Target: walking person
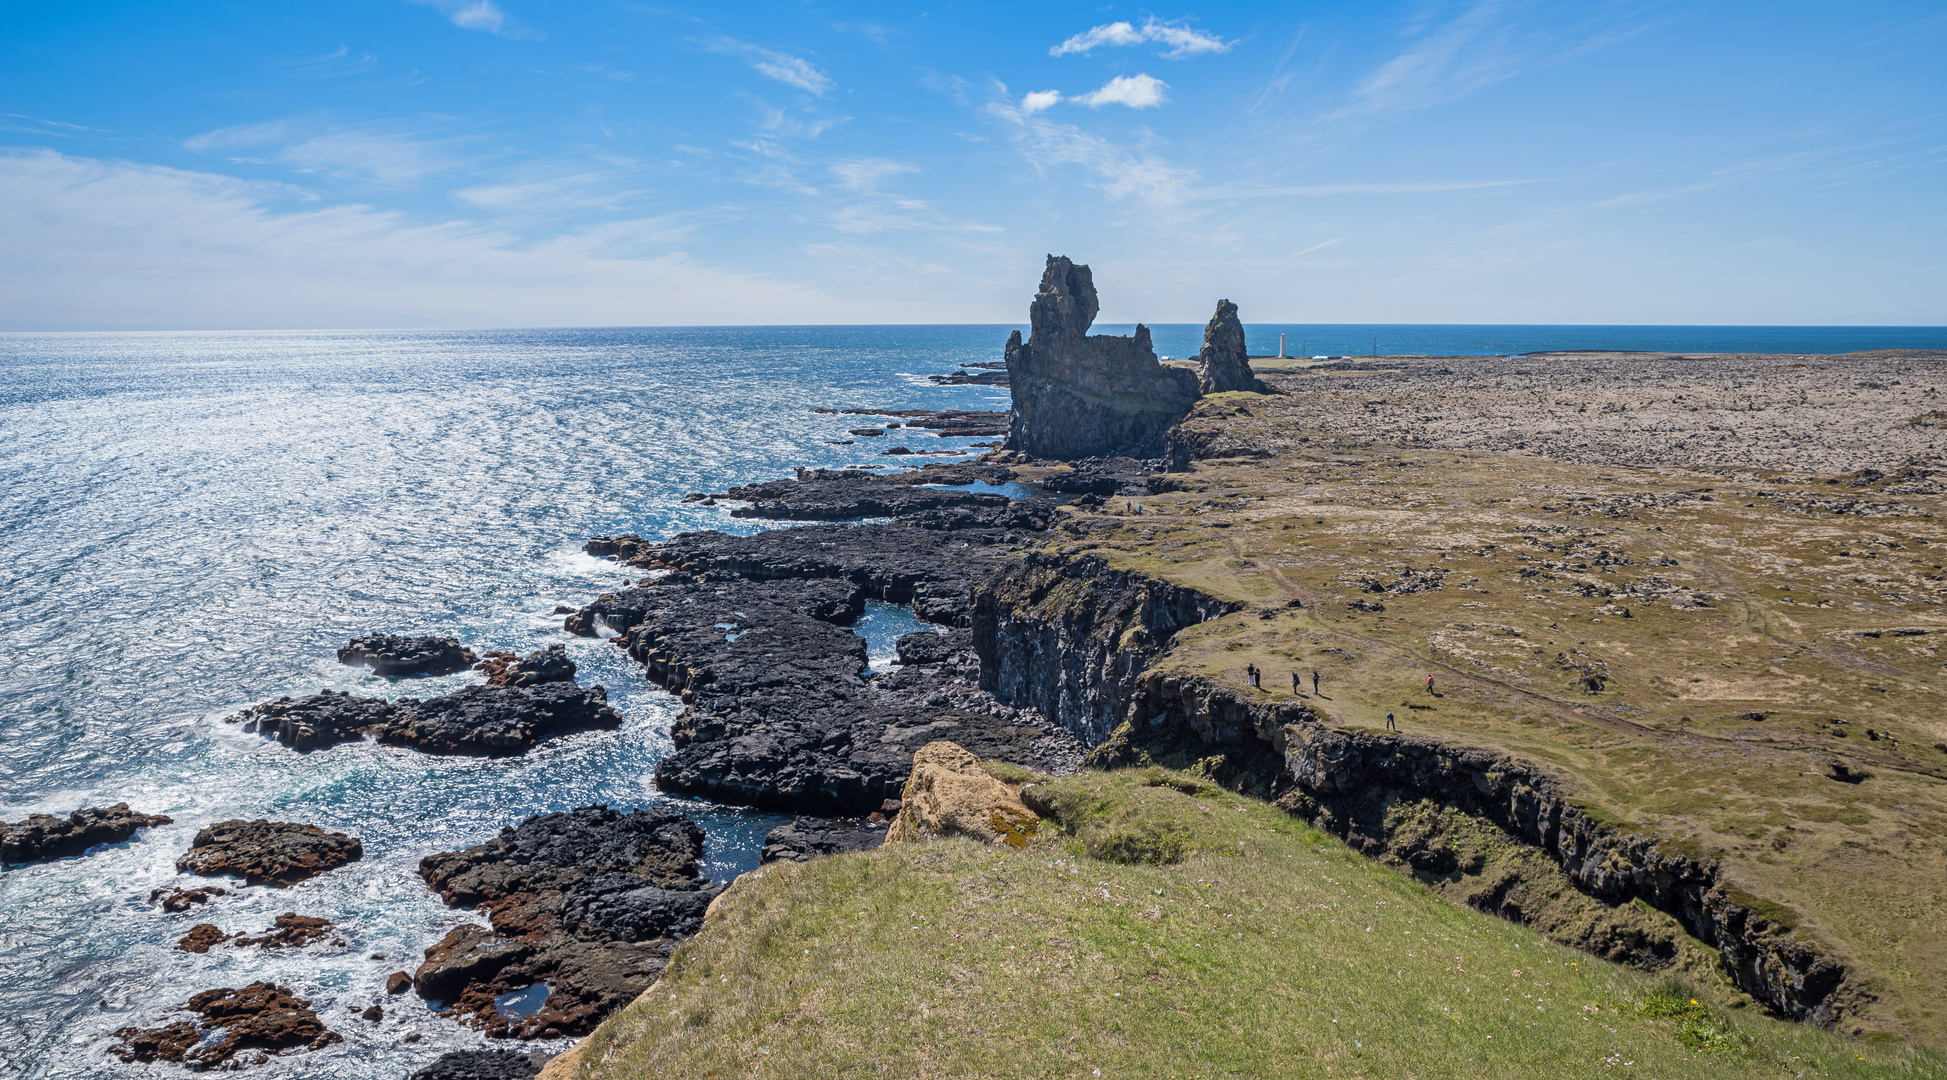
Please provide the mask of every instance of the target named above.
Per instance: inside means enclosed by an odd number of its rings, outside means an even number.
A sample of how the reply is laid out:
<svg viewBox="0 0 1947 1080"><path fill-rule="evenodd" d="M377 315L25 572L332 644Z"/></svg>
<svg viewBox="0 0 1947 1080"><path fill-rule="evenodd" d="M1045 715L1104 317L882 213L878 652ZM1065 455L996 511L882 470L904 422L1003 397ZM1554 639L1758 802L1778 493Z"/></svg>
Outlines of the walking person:
<svg viewBox="0 0 1947 1080"><path fill-rule="evenodd" d="M1294 695L1301 694L1301 682L1299 673L1295 671L1291 673L1292 685L1292 692Z"/></svg>
<svg viewBox="0 0 1947 1080"><path fill-rule="evenodd" d="M1434 690L1434 675L1428 674L1426 682L1426 689L1429 695L1433 694Z"/></svg>
<svg viewBox="0 0 1947 1080"><path fill-rule="evenodd" d="M1319 690L1319 686L1320 676L1318 671L1314 669L1311 675L1311 679L1314 689L1314 695L1318 694Z"/></svg>

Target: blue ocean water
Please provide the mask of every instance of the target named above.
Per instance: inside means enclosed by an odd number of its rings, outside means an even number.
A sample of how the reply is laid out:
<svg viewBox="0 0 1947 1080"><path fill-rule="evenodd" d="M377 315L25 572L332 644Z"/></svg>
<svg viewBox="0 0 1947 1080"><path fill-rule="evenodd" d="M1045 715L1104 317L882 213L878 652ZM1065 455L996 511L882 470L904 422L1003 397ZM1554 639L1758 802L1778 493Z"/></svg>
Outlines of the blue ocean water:
<svg viewBox="0 0 1947 1080"><path fill-rule="evenodd" d="M1005 389L932 386L923 375L998 357L1009 326L0 335L0 705L0 818L123 801L176 822L85 857L0 871L0 1077L176 1076L177 1066L126 1066L106 1055L107 1036L203 989L270 979L310 997L346 1043L264 1066L264 1076L394 1078L477 1035L428 1014L413 996L386 1000L387 1020L369 1026L346 1010L377 1002L385 973L415 967L422 949L471 915L443 906L414 872L422 855L475 843L529 814L598 802L627 808L661 798L649 782L679 706L610 646L560 634L556 604L576 605L623 580L615 567L579 552L590 533L764 528L679 499L687 492L776 477L795 465L882 464L881 445L831 446L861 419L812 413L814 407L1004 409ZM372 630L456 635L475 647L526 650L565 640L586 681L606 684L625 726L561 739L515 761L447 760L361 743L301 756L220 722L223 716L269 697L331 687L369 695L435 695L474 676L391 685L336 665L332 652L351 635ZM1676 351L1822 351L1947 345L1947 331L1900 328L1249 327L1254 352L1284 333L1317 352L1426 352L1492 354L1558 348L1652 348ZM319 823L363 838L364 860L287 890L248 889L191 913L165 916L145 903L203 823L258 816ZM349 946L276 954L250 949L187 955L169 947L196 921L258 933L284 910L335 919ZM725 878L752 864L757 841L777 817L691 802L684 807L710 830L710 873ZM860 624L875 668L889 661L892 639L917 627L904 609L875 604ZM1159 353L1194 354L1201 326L1156 326ZM912 449L966 446L915 432Z"/></svg>

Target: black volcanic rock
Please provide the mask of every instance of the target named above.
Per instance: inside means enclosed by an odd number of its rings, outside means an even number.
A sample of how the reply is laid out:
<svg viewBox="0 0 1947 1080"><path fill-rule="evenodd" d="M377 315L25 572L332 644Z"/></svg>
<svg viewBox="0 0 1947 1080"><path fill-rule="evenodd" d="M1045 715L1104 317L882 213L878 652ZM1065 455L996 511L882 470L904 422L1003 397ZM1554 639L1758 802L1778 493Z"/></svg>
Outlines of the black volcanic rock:
<svg viewBox="0 0 1947 1080"><path fill-rule="evenodd" d="M0 822L0 863L21 863L46 861L80 854L95 845L123 842L141 828L172 823L168 816L142 814L131 811L127 803L119 803L112 806L83 808L64 818L55 815L34 814L17 823Z"/></svg>
<svg viewBox="0 0 1947 1080"><path fill-rule="evenodd" d="M971 655L973 651L971 631L962 629L943 633L923 631L903 635L894 643L899 663L903 665L924 665L945 663L963 654Z"/></svg>
<svg viewBox="0 0 1947 1080"><path fill-rule="evenodd" d="M1243 328L1236 305L1226 299L1219 301L1214 315L1207 325L1198 359L1198 383L1201 394L1248 390L1261 392L1262 386L1251 371Z"/></svg>
<svg viewBox="0 0 1947 1080"><path fill-rule="evenodd" d="M886 825L859 821L841 821L818 817L798 816L788 823L772 829L766 836L760 855L760 864L782 861L803 862L818 856L876 848L885 841Z"/></svg>
<svg viewBox="0 0 1947 1080"><path fill-rule="evenodd" d="M374 730L379 743L407 746L431 754L497 757L521 754L543 740L579 730L619 728L622 717L608 706L606 690L600 686L584 687L571 683L549 682L527 687L468 686L448 695L419 702L396 702L393 716Z"/></svg>
<svg viewBox="0 0 1947 1080"><path fill-rule="evenodd" d="M544 1062L545 1055L522 1053L510 1050L458 1050L447 1052L430 1064L411 1074L410 1080L528 1080L538 1074Z"/></svg>
<svg viewBox="0 0 1947 1080"><path fill-rule="evenodd" d="M1099 458L1093 457L1073 461L1069 472L1052 472L1037 481L1044 489L1055 493L1082 495L1137 497L1150 495L1149 476L1151 472L1160 470L1161 461L1147 463L1126 457Z"/></svg>
<svg viewBox="0 0 1947 1080"><path fill-rule="evenodd" d="M1159 457L1163 451L1163 432L1188 412L1198 395L1195 373L1159 364L1146 327L1139 325L1133 338L1086 334L1100 308L1088 266L1075 266L1068 258L1050 255L1040 287L1030 307L1031 337L1023 344L1017 330L1009 339L1005 351L1013 408L1006 448L1040 458L1064 460L1092 456Z"/></svg>
<svg viewBox="0 0 1947 1080"><path fill-rule="evenodd" d="M474 847L423 858L419 873L450 905L482 907L492 926L460 926L429 949L413 980L418 993L485 1029L490 1037L535 1038L585 1034L611 1012L638 996L661 971L675 943L700 927L703 909L722 890L698 875L704 835L696 824L668 807L648 807L625 814L601 805L531 817ZM527 1017L504 1017L495 1006L495 997L540 982L550 988L542 1008Z"/></svg>
<svg viewBox="0 0 1947 1080"><path fill-rule="evenodd" d="M370 667L378 675L388 677L431 676L445 675L465 670L476 663L477 657L453 638L418 637L384 634L374 634L355 638L336 652L341 664Z"/></svg>
<svg viewBox="0 0 1947 1080"><path fill-rule="evenodd" d="M327 690L301 699L282 698L256 705L227 719L300 751L322 749L371 734L382 744L407 746L431 754L497 757L521 754L543 740L584 729L613 729L621 724L621 716L608 706L605 687L582 687L571 682L552 681L520 686L468 686L449 695L423 700L403 698L390 702ZM554 664L573 666L564 656L542 650L517 663L547 673Z"/></svg>
<svg viewBox="0 0 1947 1080"><path fill-rule="evenodd" d="M126 1063L164 1061L179 1062L199 1071L211 1068L235 1068L245 1063L237 1057L240 1052L253 1049L281 1054L299 1049L316 1050L343 1040L341 1036L325 1027L306 999L297 998L288 988L260 981L238 989L218 988L195 994L177 1010L195 1016L149 1029L126 1027L115 1031L118 1042L109 1049Z"/></svg>
<svg viewBox="0 0 1947 1080"><path fill-rule="evenodd" d="M731 512L733 517L833 521L872 517L897 517L948 509L1004 510L1011 501L1005 495L914 486L884 476L853 470L819 470L803 472L798 478L730 488L726 497L750 503Z"/></svg>
<svg viewBox="0 0 1947 1080"><path fill-rule="evenodd" d="M357 838L301 823L233 819L202 828L194 837L191 848L175 864L179 871L205 876L237 876L254 885L288 886L363 857L362 844Z"/></svg>

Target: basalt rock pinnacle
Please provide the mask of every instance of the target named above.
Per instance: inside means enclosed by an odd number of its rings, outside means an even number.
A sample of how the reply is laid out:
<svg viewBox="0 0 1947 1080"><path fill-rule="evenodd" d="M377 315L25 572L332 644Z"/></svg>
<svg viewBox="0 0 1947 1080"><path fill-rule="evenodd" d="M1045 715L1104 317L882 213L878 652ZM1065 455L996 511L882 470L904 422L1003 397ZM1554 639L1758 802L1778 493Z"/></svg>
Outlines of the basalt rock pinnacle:
<svg viewBox="0 0 1947 1080"><path fill-rule="evenodd" d="M1219 301L1215 313L1206 326L1203 342L1198 359L1198 388L1203 395L1231 391L1261 391L1262 387L1250 369L1243 327L1235 304L1226 299Z"/></svg>
<svg viewBox="0 0 1947 1080"><path fill-rule="evenodd" d="M1089 267L1050 254L1040 288L1030 306L1031 337L1024 344L1017 330L1007 342L1006 360L1013 406L1006 448L1042 458L1069 459L1097 456L1158 457L1163 451L1163 432L1188 412L1198 395L1195 373L1165 366L1157 360L1147 327L1139 324L1133 337L1087 334L1100 307Z"/></svg>

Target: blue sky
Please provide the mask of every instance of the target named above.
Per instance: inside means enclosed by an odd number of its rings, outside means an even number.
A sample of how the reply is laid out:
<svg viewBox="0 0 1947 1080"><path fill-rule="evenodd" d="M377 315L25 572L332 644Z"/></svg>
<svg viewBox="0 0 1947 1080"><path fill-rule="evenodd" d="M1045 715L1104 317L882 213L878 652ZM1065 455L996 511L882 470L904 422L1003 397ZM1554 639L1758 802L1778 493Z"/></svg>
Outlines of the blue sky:
<svg viewBox="0 0 1947 1080"><path fill-rule="evenodd" d="M0 329L500 326L832 322L1019 322L1048 251L1093 264L1107 321L1198 322L1226 295L1254 322L1947 323L1947 7L1932 3L1376 2L1155 7L984 3L933 7L803 2L701 5L517 0L340 0L334 3L4 3L0 39Z"/></svg>

